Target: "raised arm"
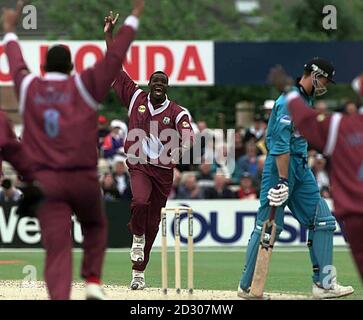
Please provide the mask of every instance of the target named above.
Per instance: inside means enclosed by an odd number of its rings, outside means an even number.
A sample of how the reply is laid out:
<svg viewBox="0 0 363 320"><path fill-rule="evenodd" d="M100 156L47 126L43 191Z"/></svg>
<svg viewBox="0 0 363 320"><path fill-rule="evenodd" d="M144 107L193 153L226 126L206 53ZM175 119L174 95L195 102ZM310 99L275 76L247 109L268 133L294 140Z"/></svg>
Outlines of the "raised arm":
<svg viewBox="0 0 363 320"><path fill-rule="evenodd" d="M123 105L128 108L133 95L139 89L138 85L134 83L134 82L128 75L125 71L123 71L121 66L120 71L112 85L114 89L116 94L120 100ZM104 31L107 48L110 48L113 43L113 30L116 23L118 19L118 13L115 17L111 10L109 14L105 19Z"/></svg>
<svg viewBox="0 0 363 320"><path fill-rule="evenodd" d="M113 41L113 31L116 23L117 23L119 16L119 14L116 14L116 16L113 15L113 11L110 11L109 15L105 17L104 22L105 22L104 27L104 31L106 43L107 48L109 48L111 45Z"/></svg>
<svg viewBox="0 0 363 320"><path fill-rule="evenodd" d="M122 64L130 45L133 40L138 27L139 19L138 19L142 12L144 7L144 0L134 0L134 8L131 15L126 19L124 24L120 29L117 35L107 51L105 57L93 67L88 69L81 73L81 76L76 76L76 82L81 91L85 91L89 102L96 108L98 104L104 99L121 68Z"/></svg>
<svg viewBox="0 0 363 320"><path fill-rule="evenodd" d="M29 73L28 68L24 60L18 41L18 38L16 34L16 27L21 16L23 7L24 5L23 1L18 1L16 10L12 9L5 8L3 9L2 18L1 18L3 30L5 34L3 41L5 48L5 52L7 56L9 64L10 73L14 82L15 87L18 98L19 96L21 85L24 79Z"/></svg>

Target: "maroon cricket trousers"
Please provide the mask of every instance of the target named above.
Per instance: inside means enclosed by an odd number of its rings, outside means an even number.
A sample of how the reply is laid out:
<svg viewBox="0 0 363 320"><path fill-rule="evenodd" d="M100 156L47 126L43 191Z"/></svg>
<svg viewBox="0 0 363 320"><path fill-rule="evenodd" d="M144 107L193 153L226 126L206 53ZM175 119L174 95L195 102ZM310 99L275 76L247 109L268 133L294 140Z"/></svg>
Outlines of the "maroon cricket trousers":
<svg viewBox="0 0 363 320"><path fill-rule="evenodd" d="M132 234L140 236L145 234L144 262L141 264L133 263L132 270L144 271L148 263L150 256L150 252L159 229L161 208L165 206L172 187L173 177L173 170L162 168L148 164L139 164L133 165L127 162L129 168L131 187L133 196L131 204L131 218L128 226Z"/></svg>
<svg viewBox="0 0 363 320"><path fill-rule="evenodd" d="M46 200L41 206L38 212L38 218L40 223L42 243L46 251L46 258L44 275L50 298L55 299L66 300L70 298L72 275L72 249L73 243L71 233L72 222L71 217L74 212L80 224L83 236L83 248L84 252L81 270L81 276L85 279L93 278L100 279L102 270L104 255L107 244L107 222L101 199L101 193L96 170L60 171L46 171L37 171L36 176L45 191Z"/></svg>
<svg viewBox="0 0 363 320"><path fill-rule="evenodd" d="M339 222L343 224L344 233L349 243L352 253L354 259L362 280L363 282L363 215L354 213L350 214L345 212L344 215L338 217Z"/></svg>

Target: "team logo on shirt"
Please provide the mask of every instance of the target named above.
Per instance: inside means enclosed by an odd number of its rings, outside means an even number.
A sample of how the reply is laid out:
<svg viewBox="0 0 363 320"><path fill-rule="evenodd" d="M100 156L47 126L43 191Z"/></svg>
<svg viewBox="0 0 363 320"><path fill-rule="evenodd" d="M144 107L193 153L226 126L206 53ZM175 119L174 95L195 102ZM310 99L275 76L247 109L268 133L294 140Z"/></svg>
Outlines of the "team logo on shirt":
<svg viewBox="0 0 363 320"><path fill-rule="evenodd" d="M163 120L163 124L168 125L170 122L170 118L168 117L164 117Z"/></svg>
<svg viewBox="0 0 363 320"><path fill-rule="evenodd" d="M320 122L324 121L326 117L324 114L319 114L317 117L317 121Z"/></svg>
<svg viewBox="0 0 363 320"><path fill-rule="evenodd" d="M138 112L140 113L144 113L146 111L146 107L144 105L140 105L138 108Z"/></svg>
<svg viewBox="0 0 363 320"><path fill-rule="evenodd" d="M155 135L150 134L150 137L144 137L142 141L142 147L144 154L148 156L151 159L155 159L159 158L162 153L164 149L164 147L162 143L159 138L154 136Z"/></svg>
<svg viewBox="0 0 363 320"><path fill-rule="evenodd" d="M187 121L183 121L182 126L184 128L189 128L190 126L190 125Z"/></svg>
<svg viewBox="0 0 363 320"><path fill-rule="evenodd" d="M287 115L285 115L281 117L280 122L280 123L284 124L289 125L291 124L291 120L289 116Z"/></svg>

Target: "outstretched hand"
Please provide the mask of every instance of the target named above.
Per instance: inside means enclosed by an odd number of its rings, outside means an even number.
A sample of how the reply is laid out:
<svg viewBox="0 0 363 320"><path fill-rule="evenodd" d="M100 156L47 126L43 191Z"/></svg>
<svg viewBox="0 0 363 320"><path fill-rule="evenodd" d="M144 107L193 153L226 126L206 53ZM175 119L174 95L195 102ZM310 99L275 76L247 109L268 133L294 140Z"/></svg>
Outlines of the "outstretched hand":
<svg viewBox="0 0 363 320"><path fill-rule="evenodd" d="M292 86L294 83L293 79L288 75L287 74L284 69L281 65L274 66L276 67L271 68L268 77L268 82L274 86L275 86L277 90L282 91L284 91L288 86Z"/></svg>
<svg viewBox="0 0 363 320"><path fill-rule="evenodd" d="M107 34L112 34L114 28L117 21L119 17L119 14L116 14L116 16L114 16L112 11L110 11L109 15L104 18L104 33ZM133 9L131 14L137 17L140 17L144 9L145 5L145 1L143 0L133 0Z"/></svg>
<svg viewBox="0 0 363 320"><path fill-rule="evenodd" d="M24 1L18 1L17 4L16 9L7 8L3 8L2 11L2 15L0 20L1 20L4 33L13 32L15 32L16 28L21 16L22 16L22 12L24 5Z"/></svg>
<svg viewBox="0 0 363 320"><path fill-rule="evenodd" d="M135 17L140 17L144 9L145 5L145 1L143 0L133 0L133 8L132 15L137 16Z"/></svg>
<svg viewBox="0 0 363 320"><path fill-rule="evenodd" d="M104 22L105 22L104 27L104 32L107 33L112 33L115 25L117 23L119 16L119 14L116 14L116 15L114 18L113 11L110 11L109 15L105 17Z"/></svg>

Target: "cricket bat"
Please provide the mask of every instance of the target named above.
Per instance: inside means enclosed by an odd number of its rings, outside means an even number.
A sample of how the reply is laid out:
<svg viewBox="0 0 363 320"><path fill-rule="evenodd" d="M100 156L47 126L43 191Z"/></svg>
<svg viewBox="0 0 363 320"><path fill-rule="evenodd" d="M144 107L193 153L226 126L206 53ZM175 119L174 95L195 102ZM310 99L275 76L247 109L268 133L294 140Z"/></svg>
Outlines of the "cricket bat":
<svg viewBox="0 0 363 320"><path fill-rule="evenodd" d="M269 265L272 253L273 246L275 241L276 231L275 217L276 207L272 207L270 214L269 219L263 223L262 231L260 240L260 244L255 267L254 274L251 286L250 294L257 298L262 298L267 277L268 273Z"/></svg>

